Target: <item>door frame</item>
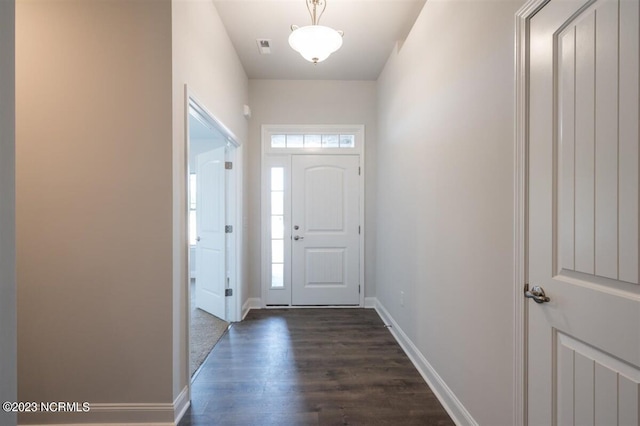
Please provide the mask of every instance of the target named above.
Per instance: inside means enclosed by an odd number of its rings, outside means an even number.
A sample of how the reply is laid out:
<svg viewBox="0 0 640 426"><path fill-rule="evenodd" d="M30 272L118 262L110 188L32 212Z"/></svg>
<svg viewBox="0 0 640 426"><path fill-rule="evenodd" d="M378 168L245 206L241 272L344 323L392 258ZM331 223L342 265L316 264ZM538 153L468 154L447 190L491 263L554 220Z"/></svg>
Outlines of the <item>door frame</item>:
<svg viewBox="0 0 640 426"><path fill-rule="evenodd" d="M185 154L184 175L186 186L188 192L188 166L190 145L188 119L192 111L194 117L207 127L215 129L223 134L227 141L226 161L232 162L234 166L231 170L227 170L225 195L226 199L226 206L225 211L227 225L233 226L233 232L227 235L226 248L228 286L232 291L226 302L226 321L240 321L241 310L240 301L242 300L241 295L240 276L242 255L241 251L242 231L241 183L239 177L242 173L242 164L238 164L241 157L241 146L236 137L227 127L210 112L187 85L185 85ZM189 297L190 268L188 264L185 273L187 288L187 294ZM188 216L188 204L186 201L184 205L186 218ZM185 227L188 236L188 221L185 220ZM186 241L187 257L189 249L188 241ZM187 304L191 300L187 297Z"/></svg>
<svg viewBox="0 0 640 426"><path fill-rule="evenodd" d="M190 149L189 118L191 114L203 124L210 128L214 128L223 134L227 140L227 146L226 161L233 162L233 168L227 171L225 196L226 198L226 223L233 226L233 232L227 235L226 239L228 288L232 289L233 294L225 301L226 321L232 322L241 321L242 279L242 204L242 146L234 134L206 108L191 89L185 83L184 88L184 159L180 173L182 179L181 184L182 250L186 265L182 274L183 287L182 292L185 297L181 306L186 315L186 340L183 352L185 359L189 361L191 340L190 331L191 324L190 313L190 280L188 226L189 204L187 198L189 187L189 157ZM189 371L190 365L187 361L184 366L190 389L191 383L191 377Z"/></svg>
<svg viewBox="0 0 640 426"><path fill-rule="evenodd" d="M527 425L528 412L527 401L528 343L527 328L528 308L524 296L524 287L528 280L527 246L528 242L528 163L529 141L528 137L529 127L529 88L530 72L529 65L530 21L536 13L552 0L528 0L515 14L515 132L514 167L514 285L513 289L514 311L513 386L513 409L514 415L513 424L519 426Z"/></svg>
<svg viewBox="0 0 640 426"><path fill-rule="evenodd" d="M261 297L260 304L263 308L293 308L297 309L314 308L316 306L292 306L290 296L288 305L267 306L267 298L271 274L270 251L269 246L270 242L268 230L270 226L269 213L266 209L270 203L266 195L269 189L265 184L270 180L266 178L269 157L278 158L288 157L289 167L291 163L291 156L296 154L305 155L358 155L360 160L359 199L359 219L361 230L359 237L359 283L360 287L359 302L359 307L364 307L366 286L365 277L365 236L366 232L365 213L365 129L365 125L279 125L263 124L261 131L261 177L260 196L262 200L260 214L261 229L260 280ZM270 143L272 134L315 134L342 133L355 134L355 148L272 148ZM290 194L285 194L285 204L290 201ZM331 306L338 308L353 308L353 306ZM285 179L285 186L290 192L290 184L288 188ZM287 259L287 251L285 247L285 259Z"/></svg>

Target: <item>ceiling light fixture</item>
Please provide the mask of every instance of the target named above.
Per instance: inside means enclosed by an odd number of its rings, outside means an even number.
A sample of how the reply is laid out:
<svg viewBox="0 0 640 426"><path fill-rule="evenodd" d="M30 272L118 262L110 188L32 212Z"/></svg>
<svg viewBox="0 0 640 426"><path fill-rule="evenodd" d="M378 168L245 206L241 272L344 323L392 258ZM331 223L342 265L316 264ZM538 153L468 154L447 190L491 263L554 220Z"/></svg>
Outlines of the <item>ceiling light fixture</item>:
<svg viewBox="0 0 640 426"><path fill-rule="evenodd" d="M301 27L295 25L291 25L292 32L289 37L289 43L292 49L298 52L307 60L316 64L328 58L331 54L339 49L342 45L343 31L337 31L329 27L319 25L320 19L326 8L326 0L305 0L307 8L311 16L312 25ZM318 16L317 12L317 8L322 8Z"/></svg>

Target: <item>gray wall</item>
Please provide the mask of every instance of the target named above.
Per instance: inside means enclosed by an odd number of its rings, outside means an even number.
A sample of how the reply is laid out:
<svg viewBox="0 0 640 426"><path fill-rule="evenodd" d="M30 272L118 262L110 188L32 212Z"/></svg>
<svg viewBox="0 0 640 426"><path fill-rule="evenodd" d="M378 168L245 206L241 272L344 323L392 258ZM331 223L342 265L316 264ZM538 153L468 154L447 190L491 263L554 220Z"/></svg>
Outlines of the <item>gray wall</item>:
<svg viewBox="0 0 640 426"><path fill-rule="evenodd" d="M15 91L14 87L15 45L15 4L14 0L0 0L0 71L0 266L0 402L17 400L17 373L16 306L15 245L15 189ZM16 414L2 411L0 413L0 424L9 426L16 423Z"/></svg>
<svg viewBox="0 0 640 426"><path fill-rule="evenodd" d="M76 422L173 422L175 402L184 397L188 381L186 247L186 199L184 83L188 84L202 103L243 142L247 137L247 124L241 112L248 99L248 81L212 2L179 0L110 0L54 2L35 0L19 2L17 13L17 124L19 133L17 207L19 298L19 399L28 400L92 401L92 412L82 415L22 416L21 423ZM141 408L131 410L120 404L132 404ZM116 404L110 412L104 404Z"/></svg>
<svg viewBox="0 0 640 426"><path fill-rule="evenodd" d="M17 219L19 401L87 401L95 404L89 414L35 414L20 416L20 423L131 422L143 414L148 422L173 421L172 368L172 109L171 0L133 0L63 1L35 0L18 2L16 11ZM101 411L101 404L160 404L165 410Z"/></svg>
<svg viewBox="0 0 640 426"><path fill-rule="evenodd" d="M375 198L377 154L376 99L376 86L374 81L328 81L306 80L302 81L266 80L249 80L250 103L252 111L249 135L250 150L248 168L248 179L249 203L248 207L249 233L252 237L249 250L251 297L261 297L260 276L261 218L260 214L261 162L261 125L266 124L365 124L365 169L366 193L365 220L366 224L365 245L365 296L370 297L375 296L375 277L374 270L375 260L376 222Z"/></svg>
<svg viewBox="0 0 640 426"><path fill-rule="evenodd" d="M378 82L378 159L378 185L377 298L479 424L500 426L513 424L513 300L514 296L513 267L514 64L514 14L522 1L452 1L428 1L410 34L399 52L392 54ZM400 302L400 291L404 293L404 307Z"/></svg>

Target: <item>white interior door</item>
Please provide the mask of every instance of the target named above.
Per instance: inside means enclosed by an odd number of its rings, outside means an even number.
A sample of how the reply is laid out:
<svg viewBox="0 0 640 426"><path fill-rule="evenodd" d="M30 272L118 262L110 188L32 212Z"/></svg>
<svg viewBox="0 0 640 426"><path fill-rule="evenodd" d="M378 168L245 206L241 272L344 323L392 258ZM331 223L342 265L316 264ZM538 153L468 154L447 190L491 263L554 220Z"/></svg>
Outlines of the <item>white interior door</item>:
<svg viewBox="0 0 640 426"><path fill-rule="evenodd" d="M208 151L197 156L196 179L196 216L198 240L196 246L196 306L220 318L225 320L225 281L226 277L225 246L226 237L225 228L225 145L218 148Z"/></svg>
<svg viewBox="0 0 640 426"><path fill-rule="evenodd" d="M359 264L360 260L359 245L359 156L351 155L292 155L292 216L291 220L292 250L292 305L356 305L360 304L359 287Z"/></svg>
<svg viewBox="0 0 640 426"><path fill-rule="evenodd" d="M528 425L616 425L635 426L639 425L640 377L640 290L638 276L639 161L638 136L639 98L639 30L640 14L638 0L550 1L530 20L529 189L528 275L529 285L542 287L550 301L541 304L530 298L527 303L528 345Z"/></svg>

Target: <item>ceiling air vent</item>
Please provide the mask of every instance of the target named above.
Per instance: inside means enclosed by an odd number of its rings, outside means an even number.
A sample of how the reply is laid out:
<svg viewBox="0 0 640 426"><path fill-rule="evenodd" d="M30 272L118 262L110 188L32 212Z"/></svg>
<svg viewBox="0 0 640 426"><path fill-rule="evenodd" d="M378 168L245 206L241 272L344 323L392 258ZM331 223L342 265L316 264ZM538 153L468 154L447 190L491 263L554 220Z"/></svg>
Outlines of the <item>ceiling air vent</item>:
<svg viewBox="0 0 640 426"><path fill-rule="evenodd" d="M270 44L270 40L268 39L258 39L256 40L260 54L269 54L271 53Z"/></svg>

